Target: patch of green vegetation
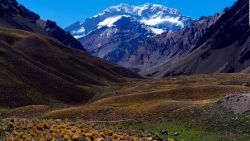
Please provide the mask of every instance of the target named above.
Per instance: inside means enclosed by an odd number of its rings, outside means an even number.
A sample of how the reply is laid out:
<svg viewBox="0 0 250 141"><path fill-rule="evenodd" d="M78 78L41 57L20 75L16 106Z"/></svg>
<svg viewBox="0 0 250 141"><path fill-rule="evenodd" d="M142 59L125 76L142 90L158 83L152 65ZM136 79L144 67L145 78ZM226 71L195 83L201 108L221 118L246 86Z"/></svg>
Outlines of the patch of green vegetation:
<svg viewBox="0 0 250 141"><path fill-rule="evenodd" d="M176 139L179 141L248 141L250 140L249 137L245 136L235 137L227 137L222 134L213 132L207 131L207 129L199 127L197 128L189 128L185 126L184 125L184 124L176 122L166 122L164 123L125 123L118 125L119 128L132 129L142 130L147 131L152 134L163 138L169 138ZM168 131L169 135L163 135L159 132L162 130L164 130ZM179 133L179 137L178 135L176 138L175 133Z"/></svg>
<svg viewBox="0 0 250 141"><path fill-rule="evenodd" d="M193 110L192 113L194 114L188 114L187 110L184 114L179 113L178 115L182 117L182 123L186 123L187 128L188 127L205 127L205 129L211 132L223 134L221 133L228 133L239 136L246 135L250 136L250 120L248 117L247 119L247 114L245 115L235 115L230 111L227 110L222 107L217 103L216 105L204 107L205 108L198 108ZM185 116L187 117L185 119L184 115ZM191 113L191 112L192 111L188 112Z"/></svg>
<svg viewBox="0 0 250 141"><path fill-rule="evenodd" d="M0 113L6 112L7 110L8 109L2 108L0 106Z"/></svg>

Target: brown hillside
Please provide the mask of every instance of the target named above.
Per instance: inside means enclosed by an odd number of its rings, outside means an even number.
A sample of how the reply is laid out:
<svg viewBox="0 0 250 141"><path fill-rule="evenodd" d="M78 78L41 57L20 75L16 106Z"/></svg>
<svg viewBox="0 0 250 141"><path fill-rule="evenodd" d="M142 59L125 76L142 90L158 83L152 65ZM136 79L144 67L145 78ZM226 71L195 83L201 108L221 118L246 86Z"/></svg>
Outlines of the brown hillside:
<svg viewBox="0 0 250 141"><path fill-rule="evenodd" d="M52 39L36 34L20 30L9 30L0 28L0 61L1 59L0 67L1 71L0 76L0 85L1 89L0 98L0 105L4 107L12 107L23 106L33 104L49 104L53 103L76 104L86 102L95 96L99 90L98 87L104 87L104 86L114 82L118 83L123 81L124 77L133 77L138 78L139 76L125 69L90 56L83 52L69 48L58 42Z"/></svg>

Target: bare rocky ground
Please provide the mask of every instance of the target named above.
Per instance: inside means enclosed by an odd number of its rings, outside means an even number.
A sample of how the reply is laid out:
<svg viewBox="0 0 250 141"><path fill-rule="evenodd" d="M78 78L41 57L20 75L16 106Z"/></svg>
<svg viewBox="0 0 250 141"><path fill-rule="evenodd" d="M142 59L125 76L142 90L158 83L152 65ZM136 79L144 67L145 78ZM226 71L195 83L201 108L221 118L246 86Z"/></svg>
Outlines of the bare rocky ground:
<svg viewBox="0 0 250 141"><path fill-rule="evenodd" d="M248 94L235 94L227 96L223 99L222 105L229 110L234 112L234 114L241 114L245 112L250 110L250 93L246 93Z"/></svg>

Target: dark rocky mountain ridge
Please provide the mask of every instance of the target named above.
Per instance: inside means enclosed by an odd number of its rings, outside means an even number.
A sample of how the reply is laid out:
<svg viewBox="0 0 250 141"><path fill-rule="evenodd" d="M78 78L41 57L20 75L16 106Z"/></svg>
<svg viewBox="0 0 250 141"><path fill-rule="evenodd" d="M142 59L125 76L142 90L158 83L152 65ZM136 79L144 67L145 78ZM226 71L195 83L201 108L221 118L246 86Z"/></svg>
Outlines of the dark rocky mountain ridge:
<svg viewBox="0 0 250 141"><path fill-rule="evenodd" d="M150 70L150 69L170 61L173 60L177 59L189 53L196 45L196 44L200 38L204 35L205 31L219 19L221 15L219 14L214 15L216 16L207 17L203 17L196 21L195 21L189 26L177 32L166 32L159 35L153 38L149 39L142 45L141 45L135 53L128 56L127 61L128 61L125 66L129 68L136 66L138 70L141 70L140 73L144 74L144 72Z"/></svg>
<svg viewBox="0 0 250 141"><path fill-rule="evenodd" d="M49 20L45 21L40 19L39 15L32 12L23 6L19 4L14 0L0 0L0 25L1 27L12 28L20 29L32 32L38 33L43 35L52 37L63 43L64 45L79 49L84 50L83 46L70 34L64 31L63 29L56 25L56 23Z"/></svg>
<svg viewBox="0 0 250 141"><path fill-rule="evenodd" d="M156 76L161 77L172 75L188 74L211 73L222 73L245 72L249 72L249 51L250 47L249 32L249 13L248 2L245 0L238 0L231 8L227 8L222 14L219 19L206 30L203 36L200 37L191 52L184 56L170 62L168 62L158 67L152 69L149 74L152 74L153 72L157 72Z"/></svg>

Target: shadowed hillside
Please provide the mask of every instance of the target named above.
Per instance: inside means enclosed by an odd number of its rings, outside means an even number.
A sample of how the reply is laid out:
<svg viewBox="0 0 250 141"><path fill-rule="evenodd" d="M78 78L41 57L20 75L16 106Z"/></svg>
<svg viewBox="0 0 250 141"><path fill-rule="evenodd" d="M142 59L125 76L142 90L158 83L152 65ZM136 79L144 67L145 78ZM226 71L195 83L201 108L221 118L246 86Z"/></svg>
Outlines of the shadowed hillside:
<svg viewBox="0 0 250 141"><path fill-rule="evenodd" d="M1 90L0 97L1 106L13 107L34 104L42 104L57 103L74 104L86 102L95 96L98 91L98 88L94 86L102 86L107 85L112 82L121 82L124 77L133 77L137 78L139 76L125 69L90 56L83 52L79 52L78 50L71 49L56 41L50 38L36 34L20 30L9 30L1 28L0 31L0 55L1 61L0 70L1 68L0 83Z"/></svg>
<svg viewBox="0 0 250 141"><path fill-rule="evenodd" d="M100 91L107 91L111 88L119 87L119 84L115 85L112 83L117 83L125 81L125 77L139 78L139 76L123 68L90 56L84 52L82 47L78 41L72 36L59 27L53 21L44 21L36 14L30 11L23 6L18 4L15 0L0 0L0 74L0 107L15 107L33 104L49 104L53 105L74 104L81 104L86 102L93 98L97 98L101 97Z"/></svg>

